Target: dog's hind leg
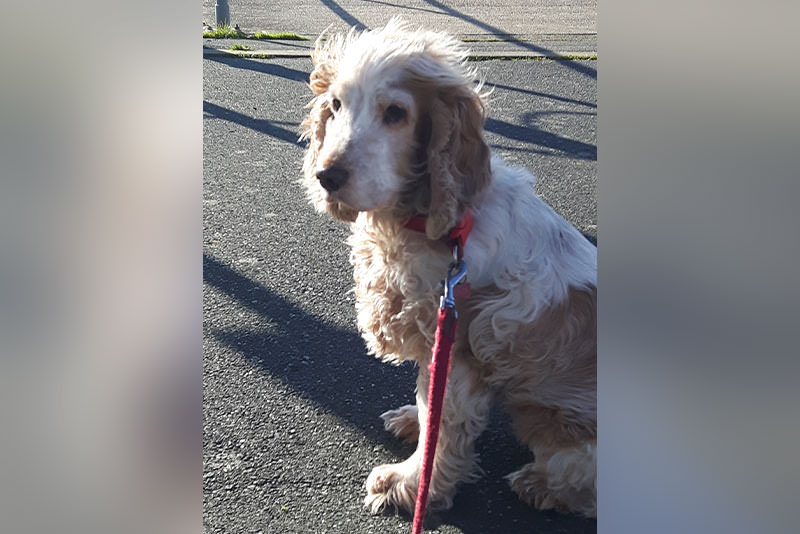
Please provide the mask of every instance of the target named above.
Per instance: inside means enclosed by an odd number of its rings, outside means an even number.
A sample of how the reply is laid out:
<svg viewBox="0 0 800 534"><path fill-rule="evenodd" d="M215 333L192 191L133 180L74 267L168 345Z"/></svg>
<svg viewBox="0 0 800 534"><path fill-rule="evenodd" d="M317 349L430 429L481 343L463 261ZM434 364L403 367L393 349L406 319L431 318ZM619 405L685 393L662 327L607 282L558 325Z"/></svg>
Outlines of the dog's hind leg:
<svg viewBox="0 0 800 534"><path fill-rule="evenodd" d="M577 402L580 396L573 396L571 409L528 402L510 406L513 419L515 432L522 442L530 447L536 460L507 476L513 491L525 502L539 509L555 509L561 512L574 512L590 517L596 517L596 416L593 407L594 391L589 391L583 403ZM580 410L574 409L584 405L586 409Z"/></svg>
<svg viewBox="0 0 800 534"><path fill-rule="evenodd" d="M596 517L596 445L588 443L577 447L552 451L537 450L535 461L524 466L519 470L507 476L512 489L523 501L541 510L554 509L560 512L576 512L588 517Z"/></svg>
<svg viewBox="0 0 800 534"><path fill-rule="evenodd" d="M404 441L412 443L418 441L419 432L418 409L416 405L406 405L396 409L385 412L380 416L384 421L385 430L392 432L398 438Z"/></svg>

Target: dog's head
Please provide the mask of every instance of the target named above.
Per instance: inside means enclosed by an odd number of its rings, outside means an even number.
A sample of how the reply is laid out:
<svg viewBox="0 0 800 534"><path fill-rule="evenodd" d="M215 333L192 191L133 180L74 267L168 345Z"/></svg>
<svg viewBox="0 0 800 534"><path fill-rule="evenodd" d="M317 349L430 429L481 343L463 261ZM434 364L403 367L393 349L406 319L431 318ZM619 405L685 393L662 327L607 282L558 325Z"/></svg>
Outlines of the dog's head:
<svg viewBox="0 0 800 534"><path fill-rule="evenodd" d="M318 41L312 57L314 65L310 78L310 86L315 95L309 105L311 111L303 123L303 136L310 140L304 163L304 185L314 206L339 219L353 221L359 212L381 210L398 218L419 214L428 214L426 233L435 240L454 226L473 197L489 183L489 150L482 137L484 106L472 72L465 65L466 52L460 43L445 34L409 29L395 18L382 29L359 33L353 31Z"/></svg>

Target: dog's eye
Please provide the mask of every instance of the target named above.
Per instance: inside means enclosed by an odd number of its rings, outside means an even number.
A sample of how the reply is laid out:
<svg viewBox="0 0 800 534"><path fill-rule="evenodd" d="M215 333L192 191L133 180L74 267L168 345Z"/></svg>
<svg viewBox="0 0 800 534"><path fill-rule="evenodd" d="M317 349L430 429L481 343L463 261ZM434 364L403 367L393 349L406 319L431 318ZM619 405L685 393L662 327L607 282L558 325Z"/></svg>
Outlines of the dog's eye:
<svg viewBox="0 0 800 534"><path fill-rule="evenodd" d="M396 105L389 105L385 111L384 115L383 120L385 124L390 125L398 123L405 119L406 115L406 110Z"/></svg>
<svg viewBox="0 0 800 534"><path fill-rule="evenodd" d="M341 107L341 102L338 98L334 98L332 101L332 106L334 111L339 111L339 110Z"/></svg>

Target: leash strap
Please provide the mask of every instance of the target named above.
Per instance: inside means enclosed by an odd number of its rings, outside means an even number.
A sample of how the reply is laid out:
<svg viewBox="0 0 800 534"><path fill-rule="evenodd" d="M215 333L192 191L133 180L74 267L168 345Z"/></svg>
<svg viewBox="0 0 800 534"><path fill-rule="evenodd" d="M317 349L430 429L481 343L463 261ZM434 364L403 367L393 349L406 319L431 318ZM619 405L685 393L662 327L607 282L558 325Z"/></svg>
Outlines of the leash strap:
<svg viewBox="0 0 800 534"><path fill-rule="evenodd" d="M412 529L412 534L422 534L425 511L427 505L437 443L450 364L452 347L454 343L457 324L457 313L455 309L455 298L467 298L469 294L469 284L464 282L467 266L463 258L463 252L466 241L473 227L473 215L467 210L460 222L441 239L453 252L454 262L450 265L446 278L443 282L444 291L439 310L431 361L429 365L428 414L424 435L423 461L417 492ZM417 232L425 233L427 218L421 215L411 217L403 226Z"/></svg>
<svg viewBox="0 0 800 534"><path fill-rule="evenodd" d="M452 346L454 342L457 323L457 318L454 308L447 307L439 310L432 361L429 366L430 376L428 392L428 409L423 456L423 465L418 488L413 521L412 534L421 534L423 530L423 523L432 473L435 454L449 369Z"/></svg>
<svg viewBox="0 0 800 534"><path fill-rule="evenodd" d="M417 493L412 529L412 534L423 534L423 525L439 432L448 376L450 368L451 354L457 327L457 313L455 309L455 299L458 293L457 288L468 285L459 283L466 277L466 263L461 260L453 263L448 271L447 277L444 283L444 291L439 310L431 361L429 365L429 378L427 419L424 436L423 463Z"/></svg>

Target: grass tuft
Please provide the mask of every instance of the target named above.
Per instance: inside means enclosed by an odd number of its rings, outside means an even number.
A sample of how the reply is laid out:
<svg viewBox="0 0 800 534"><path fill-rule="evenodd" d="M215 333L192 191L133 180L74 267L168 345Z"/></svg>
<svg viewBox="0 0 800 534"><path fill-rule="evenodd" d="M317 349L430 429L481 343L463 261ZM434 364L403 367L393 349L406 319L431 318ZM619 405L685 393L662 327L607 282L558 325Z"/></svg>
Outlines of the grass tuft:
<svg viewBox="0 0 800 534"><path fill-rule="evenodd" d="M293 33L284 32L272 33L267 33L262 31L258 31L250 37L253 39L264 40L289 40L308 41L310 38Z"/></svg>
<svg viewBox="0 0 800 534"><path fill-rule="evenodd" d="M239 38L244 37L243 33L229 26L220 26L213 31L203 31L203 38L216 38L220 39L225 38Z"/></svg>
<svg viewBox="0 0 800 534"><path fill-rule="evenodd" d="M286 32L268 33L263 31L259 31L254 34L250 35L229 26L221 26L212 31L203 31L203 38L225 39L226 38L252 39L259 40L283 40L310 41L308 37L303 36L293 33Z"/></svg>
<svg viewBox="0 0 800 534"><path fill-rule="evenodd" d="M231 50L241 50L245 51L248 50L253 50L251 49L253 48L248 45L241 43L235 43L228 48Z"/></svg>

